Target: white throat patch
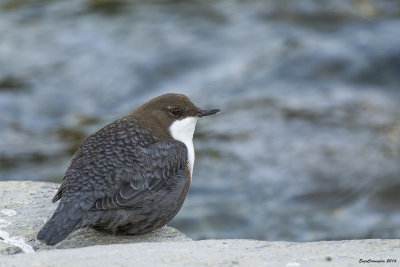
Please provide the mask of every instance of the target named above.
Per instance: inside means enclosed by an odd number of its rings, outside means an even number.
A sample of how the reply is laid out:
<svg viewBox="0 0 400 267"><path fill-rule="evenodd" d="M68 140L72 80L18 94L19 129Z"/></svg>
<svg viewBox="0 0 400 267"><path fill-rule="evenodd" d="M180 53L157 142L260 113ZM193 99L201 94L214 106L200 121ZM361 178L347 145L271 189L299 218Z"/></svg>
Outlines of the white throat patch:
<svg viewBox="0 0 400 267"><path fill-rule="evenodd" d="M170 133L172 137L176 140L183 142L186 146L188 151L188 158L189 164L190 172L191 176L193 172L193 168L195 157L194 153L193 138L193 133L194 135L195 127L197 122L197 118L195 117L187 117L187 118L173 122L169 128Z"/></svg>

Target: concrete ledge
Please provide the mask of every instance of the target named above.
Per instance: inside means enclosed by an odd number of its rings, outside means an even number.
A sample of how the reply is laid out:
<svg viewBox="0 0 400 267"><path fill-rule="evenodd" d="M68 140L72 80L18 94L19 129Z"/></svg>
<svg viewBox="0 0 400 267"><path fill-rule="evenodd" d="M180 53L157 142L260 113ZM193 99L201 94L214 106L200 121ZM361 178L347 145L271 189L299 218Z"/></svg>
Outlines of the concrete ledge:
<svg viewBox="0 0 400 267"><path fill-rule="evenodd" d="M34 254L22 254L4 257L0 258L0 266L94 266L202 266L397 266L400 262L400 240L364 240L297 243L287 242L270 242L250 240L206 240L204 241L142 243L99 246L95 246L83 248L46 251ZM384 261L385 263L379 263L361 264L359 260ZM386 263L387 259L396 259L396 263Z"/></svg>
<svg viewBox="0 0 400 267"><path fill-rule="evenodd" d="M59 185L51 183L29 182L0 182L0 255L0 266L132 266L356 266L360 264L366 264L370 266L396 266L400 264L400 240L364 240L309 242L305 243L283 242L271 242L251 240L216 240L192 241L174 228L166 227L148 234L139 236L116 236L102 233L89 229L83 229L76 231L55 247L46 246L36 240L37 232L56 207L56 204L51 204L51 199ZM396 261L389 264L388 260Z"/></svg>

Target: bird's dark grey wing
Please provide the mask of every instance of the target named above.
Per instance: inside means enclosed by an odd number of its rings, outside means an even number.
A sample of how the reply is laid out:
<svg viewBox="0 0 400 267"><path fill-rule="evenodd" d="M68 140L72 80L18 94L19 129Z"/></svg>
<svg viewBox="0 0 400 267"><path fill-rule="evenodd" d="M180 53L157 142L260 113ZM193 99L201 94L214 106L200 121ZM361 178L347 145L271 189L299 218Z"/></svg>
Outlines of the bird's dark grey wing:
<svg viewBox="0 0 400 267"><path fill-rule="evenodd" d="M142 149L155 141L138 125L137 122L128 118L122 118L106 126L90 136L86 139L74 155L70 165L64 176L63 181L58 191L53 199L53 203L63 197L76 197L79 192L85 191L87 196L91 195L94 197L102 197L110 188L115 182L113 178L115 177L114 171L120 169L122 166L134 168L139 167L136 163Z"/></svg>
<svg viewBox="0 0 400 267"><path fill-rule="evenodd" d="M114 194L97 200L90 210L104 210L120 208L129 209L133 209L142 203L143 198L157 192L167 184L169 179L173 179L178 174L189 175L186 164L187 160L187 148L181 141L164 141L150 145L144 149L142 157L143 163L143 169L136 171L129 169L122 170L120 175L126 176L121 180L125 181L118 190Z"/></svg>

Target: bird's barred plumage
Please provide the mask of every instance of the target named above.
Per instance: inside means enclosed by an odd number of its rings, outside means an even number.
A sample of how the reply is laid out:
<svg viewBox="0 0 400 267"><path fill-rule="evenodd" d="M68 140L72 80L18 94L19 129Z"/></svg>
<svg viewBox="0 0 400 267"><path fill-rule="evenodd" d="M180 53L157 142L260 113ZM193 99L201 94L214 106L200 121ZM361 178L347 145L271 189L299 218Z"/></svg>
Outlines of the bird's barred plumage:
<svg viewBox="0 0 400 267"><path fill-rule="evenodd" d="M145 104L131 114L106 126L87 138L72 158L70 165L65 174L60 188L54 197L53 202L60 200L60 204L51 218L43 227L38 234L38 238L51 246L61 241L74 230L81 227L88 226L113 233L132 234L139 234L154 230L168 223L180 210L190 186L191 173L187 146L182 142L173 139L168 131L170 124L179 119L174 115L168 115L169 101L175 106L183 102L187 109L182 111L187 116L194 116L199 109L190 102L186 97L181 95L169 94L152 100L152 105ZM152 121L147 121L143 119L148 113ZM161 112L153 116L152 112ZM161 130L154 134L154 129Z"/></svg>

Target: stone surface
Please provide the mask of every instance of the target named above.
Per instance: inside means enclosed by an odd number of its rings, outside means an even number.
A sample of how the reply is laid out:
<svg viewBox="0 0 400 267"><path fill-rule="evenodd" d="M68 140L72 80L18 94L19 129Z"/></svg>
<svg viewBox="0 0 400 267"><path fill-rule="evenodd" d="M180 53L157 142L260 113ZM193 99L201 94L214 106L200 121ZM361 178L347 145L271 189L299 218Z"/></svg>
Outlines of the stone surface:
<svg viewBox="0 0 400 267"><path fill-rule="evenodd" d="M83 229L76 231L55 247L46 246L36 240L36 234L45 221L52 213L56 206L50 201L58 186L58 184L33 182L0 182L0 254L0 267L7 266L139 266L326 266L354 266L360 264L360 260L365 262L372 261L368 266L397 266L400 262L400 240L364 240L307 242L303 243L287 242L273 242L250 240L214 240L192 241L174 228L166 227L146 235L138 236L115 236L88 229ZM389 259L397 262L388 263Z"/></svg>
<svg viewBox="0 0 400 267"><path fill-rule="evenodd" d="M205 241L142 243L113 245L103 246L95 246L77 249L72 249L45 251L34 254L22 254L2 257L0 261L0 267L19 266L155 266L293 266L397 266L400 262L400 240L365 240L309 242L302 243L282 242L272 242L249 240L203 240ZM359 260L384 261L385 263L377 263L361 264ZM395 259L396 263L386 263L388 259Z"/></svg>
<svg viewBox="0 0 400 267"><path fill-rule="evenodd" d="M17 254L23 252L29 253L35 251L57 248L74 248L106 244L141 242L180 241L190 240L185 235L173 228L169 227L164 227L158 230L144 235L136 236L116 236L96 231L92 229L86 228L78 230L68 236L65 240L53 247L46 245L36 240L37 233L54 211L58 203L51 203L51 200L55 193L59 185L54 183L32 182L0 182L0 255L4 255Z"/></svg>

